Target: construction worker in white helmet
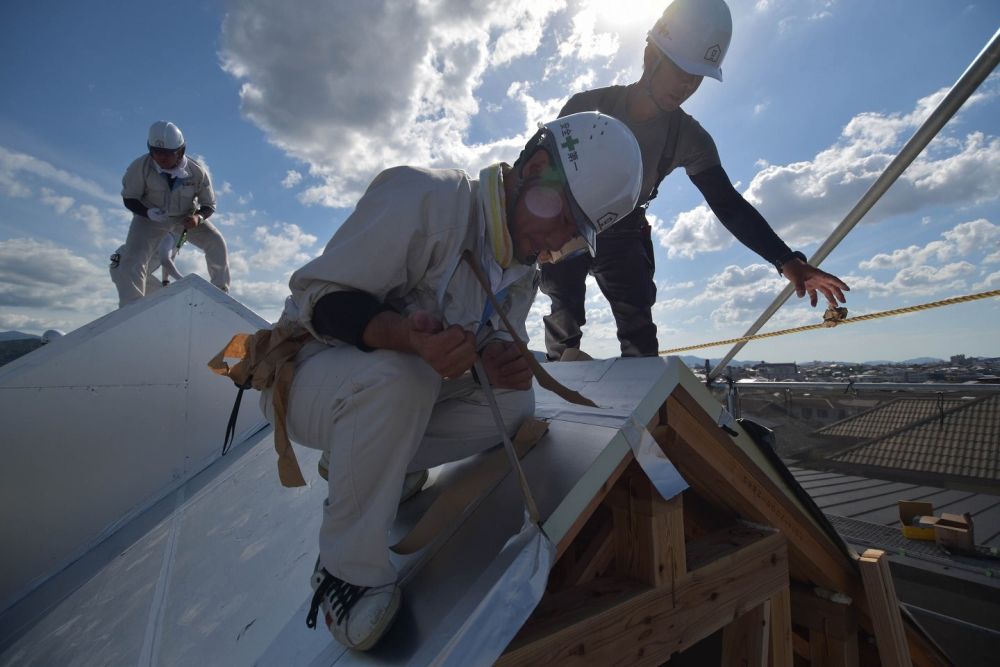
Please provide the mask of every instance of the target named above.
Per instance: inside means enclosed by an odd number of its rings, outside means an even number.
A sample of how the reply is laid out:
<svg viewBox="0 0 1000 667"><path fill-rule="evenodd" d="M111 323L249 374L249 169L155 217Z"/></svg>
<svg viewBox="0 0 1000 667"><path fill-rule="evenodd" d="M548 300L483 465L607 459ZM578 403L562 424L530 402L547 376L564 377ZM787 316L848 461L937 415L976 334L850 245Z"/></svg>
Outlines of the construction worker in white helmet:
<svg viewBox="0 0 1000 667"><path fill-rule="evenodd" d="M654 356L659 351L651 309L656 297L653 245L645 210L666 175L682 166L719 220L741 242L769 262L794 285L799 298L808 293L814 307L820 292L830 301L844 302L847 285L840 279L808 264L804 255L789 248L733 186L722 165L712 136L680 106L696 91L706 76L722 82L722 64L729 48L732 31L731 13L723 0L673 0L648 33L641 78L634 83L590 90L572 96L560 112L560 116L594 109L619 118L633 131L640 145L645 170L639 203L635 211L604 237L596 257L580 256L542 267L541 291L552 299L551 313L544 317L547 357L553 360L578 356L585 317L585 279L590 272L609 302L616 320L622 356Z"/></svg>
<svg viewBox="0 0 1000 667"><path fill-rule="evenodd" d="M597 236L635 208L643 165L635 138L619 120L588 111L548 123L532 137L513 166L498 162L481 170L477 181L459 170L395 167L378 174L321 255L291 275L291 293L276 329L298 327L312 334L298 354L284 419L291 441L323 451L328 461L328 498L324 505L317 566L311 583L315 593L307 623L312 628L321 617L337 641L356 650L370 649L390 626L401 601L397 575L389 557L389 529L401 500L421 489L431 467L478 453L503 441L479 382L486 379L494 389L509 435L535 410L531 370L468 263L478 265L521 340L527 340L525 321L537 290L537 263L552 261L576 246L592 253L601 243ZM274 420L272 389L262 391L261 407ZM470 369L479 358L488 378L475 378Z"/></svg>
<svg viewBox="0 0 1000 667"><path fill-rule="evenodd" d="M230 280L226 243L219 230L207 220L215 211L216 201L209 173L203 165L185 155L186 145L180 129L171 122L157 121L150 127L147 140L147 152L131 163L124 174L122 194L124 204L133 214L126 242L119 255L115 284L118 289L120 307L144 297L149 262L166 235L172 233L178 236L186 230L188 240L204 252L210 281L221 290L228 291Z"/></svg>

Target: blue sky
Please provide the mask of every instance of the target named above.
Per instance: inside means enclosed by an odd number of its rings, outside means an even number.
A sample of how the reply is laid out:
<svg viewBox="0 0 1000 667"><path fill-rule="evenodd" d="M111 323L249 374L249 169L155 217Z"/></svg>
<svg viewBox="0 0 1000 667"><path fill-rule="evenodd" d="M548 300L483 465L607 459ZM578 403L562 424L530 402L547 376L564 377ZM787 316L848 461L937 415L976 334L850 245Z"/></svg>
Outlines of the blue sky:
<svg viewBox="0 0 1000 667"><path fill-rule="evenodd" d="M515 2L366 0L343 2L261 0L157 3L113 0L98 3L6 1L0 11L4 56L0 64L0 330L74 329L117 306L106 260L126 235L129 218L119 199L121 173L144 150L146 129L157 118L175 121L187 137L189 154L208 163L219 197L216 221L230 245L234 295L267 319L277 319L291 271L320 252L374 174L391 165L459 166L472 173L496 159L512 160L537 121L550 120L573 91L637 79L645 34L664 6L639 0ZM942 0L730 0L736 28L721 84L708 79L684 108L714 135L727 172L791 246L810 254L829 234L1000 26L1000 3ZM892 190L822 265L851 283L848 307L856 315L1000 288L1000 74L994 74ZM674 347L740 336L782 287L772 267L728 237L682 172L670 175L650 209L655 221L660 347ZM956 354L999 356L1000 298L752 344L738 358L778 361L895 359ZM618 354L610 310L592 282L583 348L598 357ZM822 314L792 299L765 329L818 322ZM541 317L549 303L540 296L528 323L534 349L542 348ZM205 275L203 258L189 245L180 255L180 269ZM727 348L716 346L699 354L721 356Z"/></svg>

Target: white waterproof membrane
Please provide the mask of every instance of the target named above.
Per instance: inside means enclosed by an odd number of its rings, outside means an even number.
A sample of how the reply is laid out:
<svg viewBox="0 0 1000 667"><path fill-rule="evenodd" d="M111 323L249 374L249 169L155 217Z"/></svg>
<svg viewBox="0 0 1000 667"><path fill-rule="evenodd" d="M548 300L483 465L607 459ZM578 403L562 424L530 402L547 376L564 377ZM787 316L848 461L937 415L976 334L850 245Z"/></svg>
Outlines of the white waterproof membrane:
<svg viewBox="0 0 1000 667"><path fill-rule="evenodd" d="M542 517L542 532L525 520L521 492L504 456L492 457L504 467L438 530L427 546L407 555L392 555L402 578L403 604L396 622L375 650L365 654L344 651L323 627L310 631L305 624L325 484L314 471L318 452L296 448L309 487L282 489L277 479L271 430L252 437L149 509L0 616L0 664L128 664L355 665L491 664L530 615L545 586L554 548L610 475L632 451L666 496L675 494L686 486L643 429L678 383L698 385L678 360L655 358L549 364L545 367L558 379L598 403L599 409L581 409L537 387L537 416L550 422L548 432L523 459L524 470ZM394 540L402 538L436 499L480 471L493 451L434 469L426 489L401 507L393 532Z"/></svg>

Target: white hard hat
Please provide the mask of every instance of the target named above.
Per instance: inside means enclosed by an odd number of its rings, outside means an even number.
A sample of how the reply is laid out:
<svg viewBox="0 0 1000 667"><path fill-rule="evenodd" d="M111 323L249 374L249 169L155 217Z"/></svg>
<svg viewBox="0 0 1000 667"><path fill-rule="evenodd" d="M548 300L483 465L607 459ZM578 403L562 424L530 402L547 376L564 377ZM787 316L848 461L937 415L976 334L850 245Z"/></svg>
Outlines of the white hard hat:
<svg viewBox="0 0 1000 667"><path fill-rule="evenodd" d="M51 329L44 332L41 337L41 341L44 345L64 336L64 333L55 329Z"/></svg>
<svg viewBox="0 0 1000 667"><path fill-rule="evenodd" d="M708 76L722 81L721 65L728 50L732 34L732 19L730 11L724 0L673 0L648 34L648 40L681 69L690 74L700 76Z"/></svg>
<svg viewBox="0 0 1000 667"><path fill-rule="evenodd" d="M160 120L152 124L149 130L147 144L150 149L156 148L170 150L177 150L183 148L185 144L184 138L179 128L170 122Z"/></svg>
<svg viewBox="0 0 1000 667"><path fill-rule="evenodd" d="M541 143L556 160L566 179L569 200L578 228L592 255L596 252L596 236L633 211L638 201L642 180L643 170L640 149L634 136L627 126L616 118L597 112L582 112L563 117L542 126L544 131Z"/></svg>

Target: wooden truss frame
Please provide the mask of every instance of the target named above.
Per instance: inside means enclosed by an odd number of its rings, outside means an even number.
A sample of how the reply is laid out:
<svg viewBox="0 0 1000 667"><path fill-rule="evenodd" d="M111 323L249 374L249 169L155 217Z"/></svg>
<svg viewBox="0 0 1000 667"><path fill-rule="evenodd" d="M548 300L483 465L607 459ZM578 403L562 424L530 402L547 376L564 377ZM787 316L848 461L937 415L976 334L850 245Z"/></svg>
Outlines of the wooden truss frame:
<svg viewBox="0 0 1000 667"><path fill-rule="evenodd" d="M845 553L780 485L707 416L694 398L678 385L646 428L692 487L668 502L661 499L631 455L627 454L560 541L545 596L496 665L659 665L716 632L722 630L722 664L790 666L795 665L945 665L949 662L918 628L902 621L885 560L872 553L860 558Z"/></svg>

